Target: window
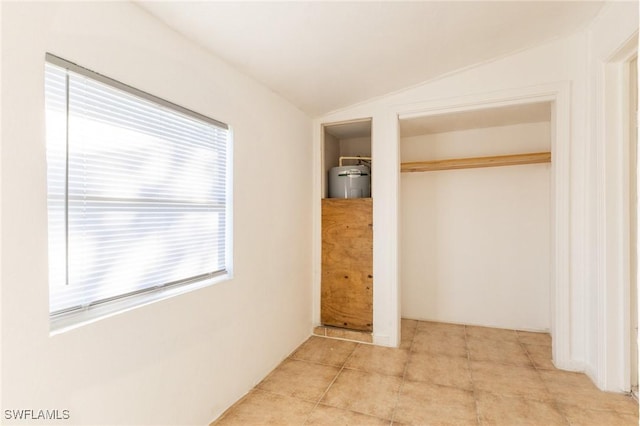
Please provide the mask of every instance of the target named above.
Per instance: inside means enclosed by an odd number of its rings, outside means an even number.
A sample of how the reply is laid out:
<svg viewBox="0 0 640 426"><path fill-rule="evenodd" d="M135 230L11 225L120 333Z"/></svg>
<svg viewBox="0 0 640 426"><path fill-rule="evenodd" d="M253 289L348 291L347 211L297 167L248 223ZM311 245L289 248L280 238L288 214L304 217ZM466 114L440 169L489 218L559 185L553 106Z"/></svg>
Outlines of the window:
<svg viewBox="0 0 640 426"><path fill-rule="evenodd" d="M199 286L228 275L230 270L230 131L226 125L140 91L51 55L47 53L45 70L46 127L49 241L50 313L52 320L76 312L85 312L126 299L134 304L145 303L152 293L165 295L175 293L178 286Z"/></svg>

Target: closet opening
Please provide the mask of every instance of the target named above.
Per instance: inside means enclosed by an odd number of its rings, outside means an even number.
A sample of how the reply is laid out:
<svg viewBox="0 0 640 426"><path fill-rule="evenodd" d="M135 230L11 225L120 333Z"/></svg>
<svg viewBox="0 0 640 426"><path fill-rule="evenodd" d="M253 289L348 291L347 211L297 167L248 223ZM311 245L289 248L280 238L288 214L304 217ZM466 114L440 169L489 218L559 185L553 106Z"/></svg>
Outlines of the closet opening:
<svg viewBox="0 0 640 426"><path fill-rule="evenodd" d="M321 289L320 314L321 326L315 329L314 334L336 337L371 343L373 327L373 205L371 179L376 167L371 154L372 119L367 118L345 122L324 124L322 136L322 178L321 223Z"/></svg>
<svg viewBox="0 0 640 426"><path fill-rule="evenodd" d="M401 194L401 313L403 318L511 329L549 332L551 328L552 251L552 144L554 136L554 102L541 101L400 118Z"/></svg>

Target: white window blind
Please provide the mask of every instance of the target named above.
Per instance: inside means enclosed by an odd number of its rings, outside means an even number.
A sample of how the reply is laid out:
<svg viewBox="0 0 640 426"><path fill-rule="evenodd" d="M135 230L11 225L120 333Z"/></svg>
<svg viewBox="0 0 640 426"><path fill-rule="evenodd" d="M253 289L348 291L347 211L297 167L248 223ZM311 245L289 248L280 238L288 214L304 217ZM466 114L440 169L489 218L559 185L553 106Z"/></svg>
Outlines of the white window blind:
<svg viewBox="0 0 640 426"><path fill-rule="evenodd" d="M47 141L50 287L50 313L52 317L122 298L171 286L198 282L226 272L228 261L228 156L229 134L227 126L67 62L48 54L45 70L46 121Z"/></svg>

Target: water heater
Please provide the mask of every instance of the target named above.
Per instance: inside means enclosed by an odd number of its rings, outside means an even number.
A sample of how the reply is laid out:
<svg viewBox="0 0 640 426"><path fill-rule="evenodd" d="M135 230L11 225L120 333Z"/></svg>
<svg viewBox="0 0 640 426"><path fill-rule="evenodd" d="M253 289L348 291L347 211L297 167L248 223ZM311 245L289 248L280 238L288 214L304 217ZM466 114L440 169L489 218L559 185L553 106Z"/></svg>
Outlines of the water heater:
<svg viewBox="0 0 640 426"><path fill-rule="evenodd" d="M371 197L371 176L370 167L366 165L352 165L348 166L340 166L331 168L329 172L329 198L367 198Z"/></svg>

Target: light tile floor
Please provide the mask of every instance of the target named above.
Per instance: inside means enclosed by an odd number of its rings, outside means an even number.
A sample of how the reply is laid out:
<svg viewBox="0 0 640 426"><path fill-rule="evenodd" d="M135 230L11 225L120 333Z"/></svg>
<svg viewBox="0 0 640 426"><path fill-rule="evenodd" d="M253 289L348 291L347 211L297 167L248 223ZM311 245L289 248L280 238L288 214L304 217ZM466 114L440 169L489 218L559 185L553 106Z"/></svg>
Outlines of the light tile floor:
<svg viewBox="0 0 640 426"><path fill-rule="evenodd" d="M402 343L398 349L315 336L311 337L257 386L216 421L214 425L510 425L583 425L606 426L638 425L638 403L628 395L600 392L585 375L557 370L551 362L551 340L548 334L535 333L409 320L402 320Z"/></svg>

